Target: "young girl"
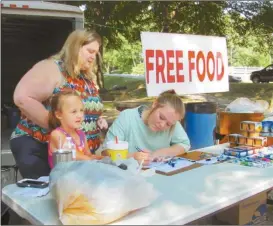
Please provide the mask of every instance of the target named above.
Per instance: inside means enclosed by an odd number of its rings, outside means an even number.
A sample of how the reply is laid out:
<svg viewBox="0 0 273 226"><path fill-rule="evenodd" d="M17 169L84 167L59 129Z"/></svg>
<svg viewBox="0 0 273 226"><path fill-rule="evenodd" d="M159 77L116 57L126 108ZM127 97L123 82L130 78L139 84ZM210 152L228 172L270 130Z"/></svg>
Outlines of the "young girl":
<svg viewBox="0 0 273 226"><path fill-rule="evenodd" d="M64 144L66 137L71 137L73 142L76 147L76 160L81 160L100 159L101 157L93 155L91 153L88 146L87 140L84 133L80 128L83 120L84 120L84 106L80 98L76 92L72 91L64 91L52 97L51 102L51 109L49 113L49 126L52 131L50 135L48 149L48 159L50 167L53 168L53 161L52 154L55 150L60 148L60 144Z"/></svg>

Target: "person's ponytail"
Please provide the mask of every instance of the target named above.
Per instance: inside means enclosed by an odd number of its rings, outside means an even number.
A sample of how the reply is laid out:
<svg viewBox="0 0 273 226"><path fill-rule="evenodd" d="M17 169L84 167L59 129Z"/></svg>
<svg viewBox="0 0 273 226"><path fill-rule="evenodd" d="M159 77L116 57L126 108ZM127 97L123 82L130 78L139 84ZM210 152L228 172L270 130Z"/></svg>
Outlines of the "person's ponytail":
<svg viewBox="0 0 273 226"><path fill-rule="evenodd" d="M53 130L60 126L61 125L60 122L56 117L54 112L52 111L49 112L48 121L49 129L52 130Z"/></svg>
<svg viewBox="0 0 273 226"><path fill-rule="evenodd" d="M59 105L60 97L60 93L59 95L57 94L58 95L53 95L50 100L50 104L51 108L49 112L48 118L48 122L49 128L50 131L55 129L61 125L60 121L57 118L55 114L56 110L57 111Z"/></svg>

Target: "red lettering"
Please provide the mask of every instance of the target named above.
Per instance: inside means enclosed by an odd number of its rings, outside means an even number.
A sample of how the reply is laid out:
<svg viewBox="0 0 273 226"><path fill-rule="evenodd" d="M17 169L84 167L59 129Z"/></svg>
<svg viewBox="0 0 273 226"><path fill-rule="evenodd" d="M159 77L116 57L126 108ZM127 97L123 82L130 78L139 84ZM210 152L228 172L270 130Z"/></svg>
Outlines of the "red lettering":
<svg viewBox="0 0 273 226"><path fill-rule="evenodd" d="M155 57L154 56L154 50L146 50L145 54L146 58L146 81L148 85L149 83L149 74L150 76L149 71L150 71L154 70L153 63L151 63L149 62L149 58Z"/></svg>
<svg viewBox="0 0 273 226"><path fill-rule="evenodd" d="M183 55L184 55L182 50L153 50L149 49L145 51L146 60L145 58L146 68L146 81L149 85L151 73L154 72L156 77L155 79L157 84L162 83L183 83L185 80L185 76L183 73L184 66L183 63ZM218 52L214 53L210 51L206 54L202 51L196 52L192 50L188 51L189 73L189 82L193 82L193 72L196 72L197 78L202 83L208 75L208 81L212 81L216 80L219 81L223 79L224 73L225 71L222 53Z"/></svg>
<svg viewBox="0 0 273 226"><path fill-rule="evenodd" d="M207 57L207 65L206 63L208 77L210 81L213 81L215 72L215 62L213 53L210 51L209 50ZM212 60L212 68L211 66L212 70L212 73L210 73L209 61Z"/></svg>
<svg viewBox="0 0 273 226"><path fill-rule="evenodd" d="M220 52L217 52L216 55L216 66L217 80L219 81L223 78L224 72L224 65L222 55ZM222 65L221 66L221 72L219 75L218 71L219 73L218 69L219 71L219 67L218 63L220 59Z"/></svg>
<svg viewBox="0 0 273 226"><path fill-rule="evenodd" d="M191 61L191 59L195 57L195 52L193 51L188 51L188 55L189 67L189 79L190 83L192 80L192 71L194 68L195 67L194 62Z"/></svg>
<svg viewBox="0 0 273 226"><path fill-rule="evenodd" d="M166 83L164 72L165 63L164 52L161 50L156 50L156 83L159 83L159 74L161 74L162 82L165 83ZM162 64L159 63L159 59L161 58L162 60Z"/></svg>
<svg viewBox="0 0 273 226"><path fill-rule="evenodd" d="M177 49L176 54L176 76L177 82L184 82L184 76L183 74L179 74L179 70L183 70L183 65L180 61L179 63L179 59L182 59L183 57L183 51L178 51Z"/></svg>
<svg viewBox="0 0 273 226"><path fill-rule="evenodd" d="M172 76L170 73L170 71L174 69L174 62L170 62L170 58L172 58L173 60L174 56L174 51L172 50L168 50L166 51L167 63L167 82L169 83L173 83L175 82L175 78L173 74Z"/></svg>
<svg viewBox="0 0 273 226"><path fill-rule="evenodd" d="M197 55L196 63L197 67L197 73L199 80L199 81L203 82L205 78L206 71L205 64L205 59L204 55L202 51L199 51ZM201 74L200 71L199 67L200 63L200 59L202 62L201 62L203 65L203 71Z"/></svg>

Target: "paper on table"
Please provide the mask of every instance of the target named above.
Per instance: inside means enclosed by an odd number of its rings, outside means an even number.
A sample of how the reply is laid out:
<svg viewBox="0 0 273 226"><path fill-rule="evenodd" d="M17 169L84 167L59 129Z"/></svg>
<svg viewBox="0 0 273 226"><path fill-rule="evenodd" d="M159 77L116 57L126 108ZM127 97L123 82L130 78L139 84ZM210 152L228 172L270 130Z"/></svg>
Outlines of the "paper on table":
<svg viewBox="0 0 273 226"><path fill-rule="evenodd" d="M166 157L161 161L156 161L152 162L148 165L146 166L142 166L143 169L148 169L155 168L161 165L166 164L166 162L173 158L174 157ZM180 157L176 157L173 159L183 159Z"/></svg>
<svg viewBox="0 0 273 226"><path fill-rule="evenodd" d="M156 170L166 173L168 173L190 166L196 162L194 162L182 159L177 159L176 163L174 167L168 164L169 163L162 164L156 167Z"/></svg>
<svg viewBox="0 0 273 226"><path fill-rule="evenodd" d="M20 195L30 197L41 197L47 195L49 192L49 187L43 188L36 188L27 187L23 188L20 188L16 193L16 195ZM37 179L39 181L49 182L49 176L44 176Z"/></svg>
<svg viewBox="0 0 273 226"><path fill-rule="evenodd" d="M149 165L145 166L144 166L141 168L148 169L155 168L163 164L166 164L163 162L151 162Z"/></svg>

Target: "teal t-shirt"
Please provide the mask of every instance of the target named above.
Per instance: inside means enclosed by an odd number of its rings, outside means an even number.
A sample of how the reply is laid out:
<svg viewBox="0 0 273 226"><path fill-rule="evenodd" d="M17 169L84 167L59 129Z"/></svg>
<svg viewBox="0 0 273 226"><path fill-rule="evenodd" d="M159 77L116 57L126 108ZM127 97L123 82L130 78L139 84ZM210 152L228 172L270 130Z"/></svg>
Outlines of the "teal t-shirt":
<svg viewBox="0 0 273 226"><path fill-rule="evenodd" d="M167 148L173 145L178 144L182 146L187 152L190 148L190 143L189 139L182 126L180 122L176 122L173 132L166 131L154 132L149 129L145 124L141 117L139 109L145 106L139 106L141 107L126 110L122 111L109 129L107 133L106 137L104 141L104 147L106 144L106 142L114 140L116 135L119 140L126 141L129 143L129 152L132 153L137 151L136 146L142 149L147 149L151 151L155 151L163 148Z"/></svg>

